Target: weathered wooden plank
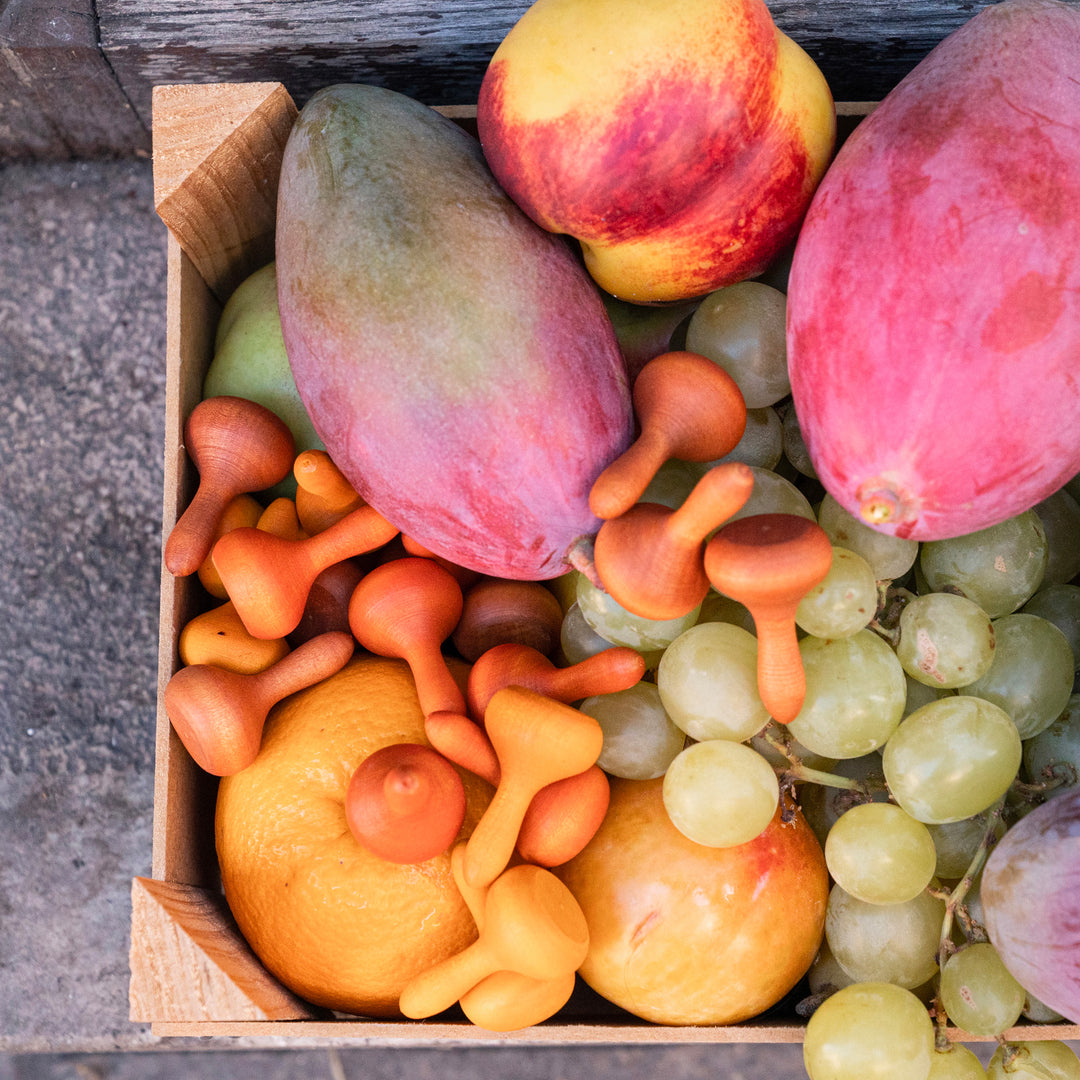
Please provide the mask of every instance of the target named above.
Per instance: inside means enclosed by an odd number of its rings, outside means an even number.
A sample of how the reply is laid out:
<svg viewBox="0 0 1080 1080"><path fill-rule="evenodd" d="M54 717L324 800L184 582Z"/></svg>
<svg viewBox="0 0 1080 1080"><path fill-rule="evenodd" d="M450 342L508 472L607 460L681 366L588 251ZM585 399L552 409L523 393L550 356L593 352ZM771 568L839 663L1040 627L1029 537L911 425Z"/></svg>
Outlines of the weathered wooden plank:
<svg viewBox="0 0 1080 1080"><path fill-rule="evenodd" d="M7 0L0 7L0 159L56 159L148 155L150 147L149 129L132 108L98 46L94 0Z"/></svg>
<svg viewBox="0 0 1080 1080"><path fill-rule="evenodd" d="M528 6L528 0L446 0L438 6L394 0L345 3L340 0L308 0L303 4L271 0L98 0L102 47L140 116L148 120L153 84L216 81L281 81L300 107L318 87L339 81L362 81L390 87L433 105L474 102L489 56ZM940 40L986 6L991 0L910 0L894 5L877 0L767 0L779 26L805 47L822 68L838 100L878 100Z"/></svg>

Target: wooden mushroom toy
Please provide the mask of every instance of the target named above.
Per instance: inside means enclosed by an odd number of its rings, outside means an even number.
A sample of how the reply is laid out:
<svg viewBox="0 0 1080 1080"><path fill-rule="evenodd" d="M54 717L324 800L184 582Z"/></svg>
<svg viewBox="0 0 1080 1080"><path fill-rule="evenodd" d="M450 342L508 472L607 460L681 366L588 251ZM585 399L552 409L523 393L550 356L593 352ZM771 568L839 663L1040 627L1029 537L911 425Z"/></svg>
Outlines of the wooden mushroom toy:
<svg viewBox="0 0 1080 1080"><path fill-rule="evenodd" d="M600 828L610 804L610 784L606 773L594 763L581 772L546 785L532 797L518 833L516 849L522 860L549 868L562 865L577 855L588 843Z"/></svg>
<svg viewBox="0 0 1080 1080"><path fill-rule="evenodd" d="M460 617L463 602L461 589L456 580L447 570L431 559L409 556L385 563L371 570L357 585L349 604L349 623L356 638L363 647L376 654L404 659L412 670L423 715L438 711L465 712L465 703L462 691L447 665L442 649L443 642L450 636Z"/></svg>
<svg viewBox="0 0 1080 1080"><path fill-rule="evenodd" d="M662 353L645 364L635 379L632 392L634 408L641 434L627 450L601 472L590 491L589 506L599 519L614 518L628 510L641 496L660 467L669 458L705 463L725 456L738 444L746 425L746 403L736 383L723 368L700 354L684 351Z"/></svg>
<svg viewBox="0 0 1080 1080"><path fill-rule="evenodd" d="M164 706L175 731L196 763L207 772L221 777L239 772L253 762L258 753L267 716L272 707L286 697L319 682L343 668L354 652L354 640L346 633L329 633L298 647L276 663L257 674L242 674L207 665L193 665L181 668L169 679L164 691Z"/></svg>
<svg viewBox="0 0 1080 1080"><path fill-rule="evenodd" d="M218 519L212 535L212 545L226 533L242 527L251 527L257 525L265 511L260 502L249 494L241 494L236 496L226 505ZM208 552L196 571L200 584L213 597L223 600L228 598L226 590Z"/></svg>
<svg viewBox="0 0 1080 1080"><path fill-rule="evenodd" d="M550 871L528 863L507 868L491 885L484 900L483 925L476 940L470 946L414 976L403 988L398 1004L403 1015L418 1019L441 1013L493 972L512 971L539 981L561 979L578 968L587 955L589 936L584 914L570 890Z"/></svg>
<svg viewBox="0 0 1080 1080"><path fill-rule="evenodd" d="M425 734L434 748L447 759L487 781L494 787L498 785L500 772L499 761L491 742L483 728L463 713L446 710L437 710L426 714L424 721Z"/></svg>
<svg viewBox="0 0 1080 1080"><path fill-rule="evenodd" d="M490 700L485 715L485 728L501 765L497 790L469 839L463 866L467 880L475 887L484 887L500 875L508 864L517 843L522 822L536 793L548 785L584 771L597 762L604 739L599 723L579 710L523 687L511 686L499 690Z"/></svg>
<svg viewBox="0 0 1080 1080"><path fill-rule="evenodd" d="M452 635L454 646L465 660L472 662L491 647L508 642L528 644L545 655L551 655L559 645L563 613L561 605L553 592L540 582L494 578L483 578L465 590L462 615Z"/></svg>
<svg viewBox="0 0 1080 1080"><path fill-rule="evenodd" d="M453 764L435 750L421 744L398 743L385 746L367 756L354 771L346 792L345 812L350 831L360 844L382 859L401 864L423 862L448 850L459 832L466 813L466 796L463 782Z"/></svg>
<svg viewBox="0 0 1080 1080"><path fill-rule="evenodd" d="M482 579L484 575L479 572L455 563L436 554L418 541L408 535L401 535L401 544L406 554L432 559L453 575L458 582L463 591L469 588L478 581Z"/></svg>
<svg viewBox="0 0 1080 1080"><path fill-rule="evenodd" d="M468 1019L477 1026L492 1031L519 1030L547 1020L566 1004L573 992L576 982L576 972L570 971L554 979L538 980L516 971L497 971L487 976L460 997L459 1004ZM483 929L485 921L485 906L488 889L473 889L465 880L462 870L465 842L460 842L451 850L451 866L454 879L479 930Z"/></svg>
<svg viewBox="0 0 1080 1080"><path fill-rule="evenodd" d="M527 861L549 868L563 864L580 852L596 833L607 811L610 799L610 787L606 774L594 763L582 772L550 783L534 794L522 819L515 844L518 854ZM449 760L481 777L497 788L501 773L497 755L484 729L466 716L447 712L436 712L425 717L425 732L434 747Z"/></svg>
<svg viewBox="0 0 1080 1080"><path fill-rule="evenodd" d="M180 659L184 665L210 665L243 674L253 674L264 670L281 660L290 650L290 644L284 639L257 639L248 632L231 601L226 601L190 619L182 628L178 642Z"/></svg>
<svg viewBox="0 0 1080 1080"><path fill-rule="evenodd" d="M801 711L806 689L805 675L798 647L795 613L801 599L826 576L831 566L832 550L828 536L815 522L798 515L775 513L744 517L722 527L705 546L705 570L714 588L746 606L753 618L758 640L758 690L773 719L788 724Z"/></svg>
<svg viewBox="0 0 1080 1080"><path fill-rule="evenodd" d="M596 536L593 555L596 571L606 591L624 608L644 618L655 620L680 619L702 603L711 585L704 570L704 547L707 537L745 504L753 489L753 470L742 462L732 462L715 466L703 475L681 506L674 510L657 503L637 502L622 514L603 523Z"/></svg>
<svg viewBox="0 0 1080 1080"><path fill-rule="evenodd" d="M292 469L297 485L295 501L298 518L304 530L310 535L320 532L363 504L362 499L325 450L309 448L296 456Z"/></svg>
<svg viewBox="0 0 1080 1080"><path fill-rule="evenodd" d="M476 660L469 672L465 689L469 716L482 723L489 702L496 691L510 685L522 686L566 704L599 694L612 693L636 685L645 674L646 662L640 653L628 647L616 646L564 667L559 667L548 657L529 645L507 643L490 648Z"/></svg>
<svg viewBox="0 0 1080 1080"><path fill-rule="evenodd" d="M275 413L253 400L230 396L205 398L194 407L185 424L185 445L189 456L199 472L199 481L196 493L168 536L163 554L166 569L175 576L186 576L195 572L211 550L216 525L227 504L238 495L264 490L288 475L294 458L295 445L291 430Z"/></svg>
<svg viewBox="0 0 1080 1080"><path fill-rule="evenodd" d="M213 547L213 560L230 597L247 628L254 636L273 638L288 636L300 624L312 585L320 574L330 566L383 545L396 535L397 530L370 506L364 505L322 532L302 539L286 539L257 528L243 528L227 533Z"/></svg>

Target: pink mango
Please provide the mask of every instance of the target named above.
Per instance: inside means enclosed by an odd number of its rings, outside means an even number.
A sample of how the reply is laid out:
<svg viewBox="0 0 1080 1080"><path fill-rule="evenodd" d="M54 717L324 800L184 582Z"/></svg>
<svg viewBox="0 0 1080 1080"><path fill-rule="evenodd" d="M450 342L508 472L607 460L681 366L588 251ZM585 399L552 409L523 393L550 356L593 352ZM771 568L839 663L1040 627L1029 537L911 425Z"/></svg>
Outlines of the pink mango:
<svg viewBox="0 0 1080 1080"><path fill-rule="evenodd" d="M847 509L883 532L918 540L940 539L988 527L1035 505L1080 469L1080 8L1052 0L1007 0L985 9L938 45L849 137L815 194L795 250L788 292L789 367L796 410L813 463L826 489Z"/></svg>
<svg viewBox="0 0 1080 1080"><path fill-rule="evenodd" d="M587 507L592 481L633 439L633 419L627 371L600 294L565 241L545 232L528 219L493 180L476 139L433 110L403 95L372 86L327 87L309 100L290 135L283 162L277 217L277 274L283 337L298 391L331 458L365 500L412 540L452 563L501 578L553 578L568 569L567 555L579 538L596 533L600 523Z"/></svg>

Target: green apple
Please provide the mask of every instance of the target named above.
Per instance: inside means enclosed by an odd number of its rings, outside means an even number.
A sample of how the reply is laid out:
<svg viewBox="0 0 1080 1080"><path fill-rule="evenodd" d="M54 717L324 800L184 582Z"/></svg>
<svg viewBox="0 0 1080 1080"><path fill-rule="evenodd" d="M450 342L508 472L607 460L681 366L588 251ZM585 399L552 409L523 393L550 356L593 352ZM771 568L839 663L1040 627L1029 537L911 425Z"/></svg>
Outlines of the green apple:
<svg viewBox="0 0 1080 1080"><path fill-rule="evenodd" d="M277 298L276 264L271 262L246 278L230 296L222 312L215 339L215 351L204 382L203 397L232 395L256 401L274 412L292 430L298 454L304 450L324 448L297 390L284 347ZM270 497L295 496L296 484L291 474L268 492Z"/></svg>

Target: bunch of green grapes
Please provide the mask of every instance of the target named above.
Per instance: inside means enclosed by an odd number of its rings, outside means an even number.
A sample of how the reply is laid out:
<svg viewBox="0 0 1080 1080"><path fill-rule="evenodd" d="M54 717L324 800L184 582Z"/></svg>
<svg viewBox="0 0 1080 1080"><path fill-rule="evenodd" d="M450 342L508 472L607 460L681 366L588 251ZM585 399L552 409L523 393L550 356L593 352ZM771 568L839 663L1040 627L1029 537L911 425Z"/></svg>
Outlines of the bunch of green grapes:
<svg viewBox="0 0 1080 1080"><path fill-rule="evenodd" d="M1080 784L1080 478L1029 511L967 536L921 543L879 533L850 514L818 483L788 392L783 344L783 294L767 285L723 290L702 304L688 325L685 345L724 366L743 390L749 408L746 435L725 460L745 461L754 469L754 492L735 518L772 512L815 519L833 544L830 573L800 600L794 618L807 691L800 712L787 726L772 721L758 691L756 626L746 607L712 588L700 607L682 619L653 623L625 610L582 575L564 625L563 652L570 662L613 645L629 645L645 654L649 672L640 688L581 703L606 732L601 767L624 778L663 776L664 805L674 825L695 843L726 848L752 840L773 819L782 790L791 790L823 847L832 883L821 953L807 976L812 995L803 1056L811 1080L938 1080L1033 1075L1080 1079L1080 1060L1061 1042L1007 1043L1004 1036L1024 1016L1043 1022L1060 1019L1017 983L986 936L978 901L978 874L994 844L1028 808ZM668 462L643 498L675 509L711 463ZM933 1017L980 1038L998 1038L1001 1046L986 1068L967 1047L936 1037Z"/></svg>

